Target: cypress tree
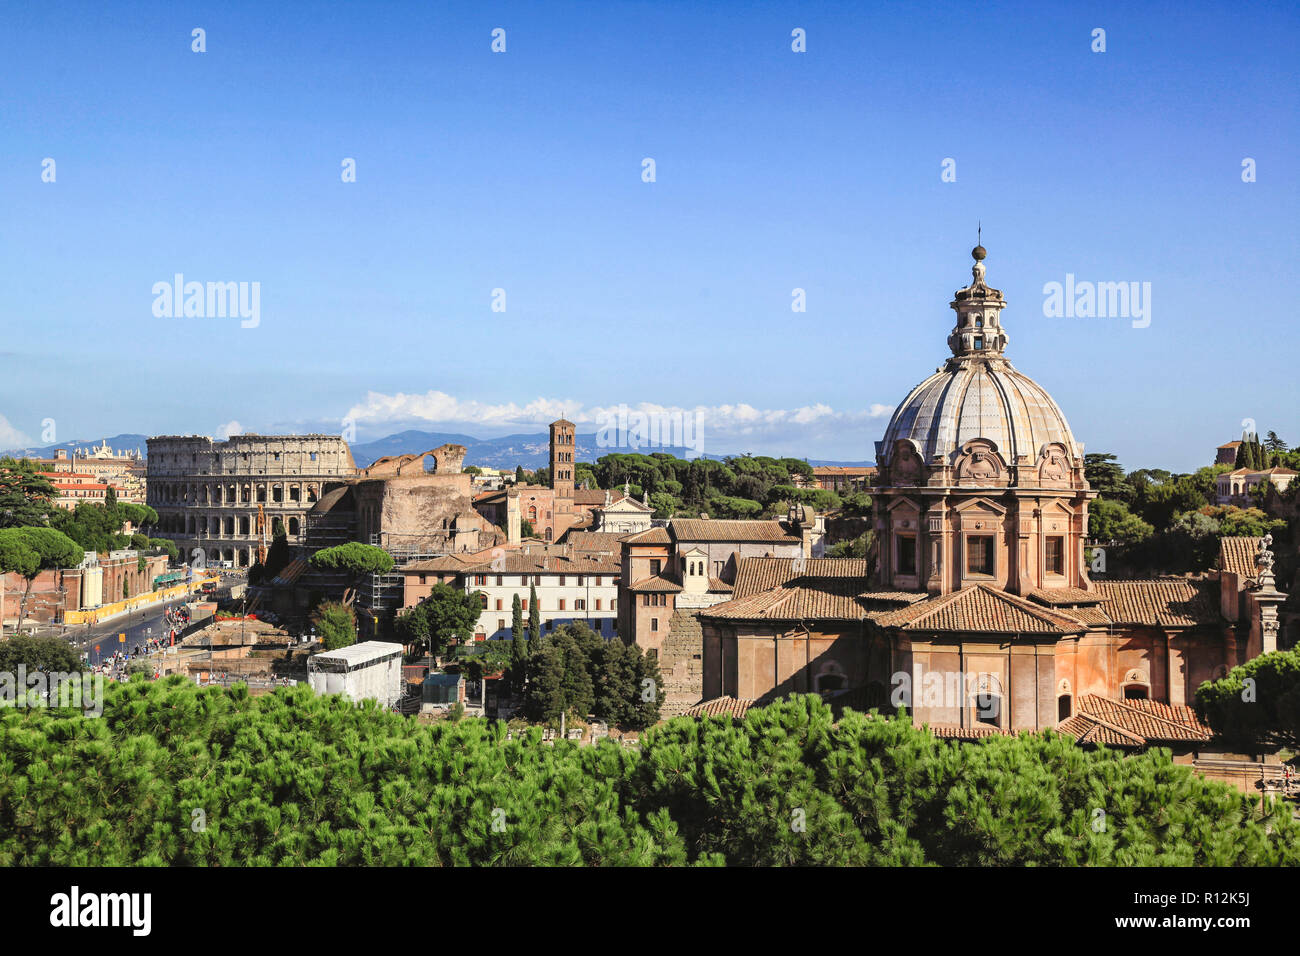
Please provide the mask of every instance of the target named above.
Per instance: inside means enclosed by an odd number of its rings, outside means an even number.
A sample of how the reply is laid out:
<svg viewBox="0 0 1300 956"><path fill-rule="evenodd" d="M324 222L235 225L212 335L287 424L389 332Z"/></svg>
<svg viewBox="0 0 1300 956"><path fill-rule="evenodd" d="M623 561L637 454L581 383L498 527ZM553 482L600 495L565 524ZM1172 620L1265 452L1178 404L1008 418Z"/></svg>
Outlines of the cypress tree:
<svg viewBox="0 0 1300 956"><path fill-rule="evenodd" d="M521 641L525 638L521 601L518 593L514 594L512 604L512 639L517 642Z"/></svg>
<svg viewBox="0 0 1300 956"><path fill-rule="evenodd" d="M530 585L528 636L529 641L535 641L539 639L541 635L541 627L540 614L535 586Z"/></svg>

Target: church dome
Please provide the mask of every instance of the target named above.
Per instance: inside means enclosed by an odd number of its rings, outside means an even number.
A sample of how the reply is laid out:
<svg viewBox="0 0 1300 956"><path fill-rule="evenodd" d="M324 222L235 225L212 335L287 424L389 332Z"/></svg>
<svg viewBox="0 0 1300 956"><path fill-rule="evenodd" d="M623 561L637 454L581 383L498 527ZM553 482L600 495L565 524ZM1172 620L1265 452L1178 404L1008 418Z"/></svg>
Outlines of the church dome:
<svg viewBox="0 0 1300 956"><path fill-rule="evenodd" d="M971 439L991 441L1009 469L1023 463L1033 466L1050 444L1060 444L1071 461L1083 455L1062 412L1044 388L1014 368L1003 355L1008 338L1000 323L1000 313L1006 304L1001 292L985 285L984 248L978 245L972 252L975 261L972 285L957 292L950 306L957 312L957 324L947 340L953 355L942 368L911 390L895 411L877 450L878 464L889 465L901 440L907 441L927 466L939 455L945 465L952 465Z"/></svg>
<svg viewBox="0 0 1300 956"><path fill-rule="evenodd" d="M948 366L916 386L896 409L886 431L881 451L887 457L898 439L911 439L926 463L939 454L949 461L970 439L983 438L991 440L1009 463L1024 455L1034 463L1046 444L1061 443L1073 458L1080 454L1064 415L1044 388L1012 367L1008 361L949 362Z"/></svg>

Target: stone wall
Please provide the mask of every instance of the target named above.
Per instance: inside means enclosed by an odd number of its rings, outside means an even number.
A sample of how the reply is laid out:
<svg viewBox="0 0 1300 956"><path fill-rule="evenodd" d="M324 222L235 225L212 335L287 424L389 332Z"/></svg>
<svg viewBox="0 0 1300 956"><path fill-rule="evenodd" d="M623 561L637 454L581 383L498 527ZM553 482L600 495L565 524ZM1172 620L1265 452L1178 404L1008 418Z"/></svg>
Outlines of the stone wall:
<svg viewBox="0 0 1300 956"><path fill-rule="evenodd" d="M666 719L683 714L687 709L703 699L703 642L698 610L678 609L669 621L669 632L660 649L659 664L663 685L663 699L661 705L661 719Z"/></svg>

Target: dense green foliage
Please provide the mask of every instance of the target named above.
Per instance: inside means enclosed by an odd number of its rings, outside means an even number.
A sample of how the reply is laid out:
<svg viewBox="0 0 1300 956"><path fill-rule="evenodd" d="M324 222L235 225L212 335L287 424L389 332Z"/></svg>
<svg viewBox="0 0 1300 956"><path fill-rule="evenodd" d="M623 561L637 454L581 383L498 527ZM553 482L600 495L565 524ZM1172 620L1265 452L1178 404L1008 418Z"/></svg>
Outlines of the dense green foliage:
<svg viewBox="0 0 1300 956"><path fill-rule="evenodd" d="M15 673L20 664L29 671L60 672L71 673L80 670L80 659L66 640L52 636L32 636L18 635L0 643L0 672Z"/></svg>
<svg viewBox="0 0 1300 956"><path fill-rule="evenodd" d="M37 472L35 463L29 459L0 458L0 528L44 525L56 509L49 503L56 493L50 480Z"/></svg>
<svg viewBox="0 0 1300 956"><path fill-rule="evenodd" d="M83 560L84 554L78 544L59 531L45 527L0 528L0 572L11 572L19 574L26 579L17 617L18 629L22 626L33 581L42 570L73 567Z"/></svg>
<svg viewBox="0 0 1300 956"><path fill-rule="evenodd" d="M626 645L620 640L605 640L581 622L563 625L547 636L529 644L526 668L527 680L524 697L524 712L531 720L556 724L563 713L581 721L589 715L627 729L639 729L653 725L659 718L662 681L656 660L634 645Z"/></svg>
<svg viewBox="0 0 1300 956"><path fill-rule="evenodd" d="M344 573L354 578L371 573L386 573L393 567L394 559L381 548L356 542L349 542L345 544L316 551L310 558L311 565L318 570L335 571Z"/></svg>
<svg viewBox="0 0 1300 956"><path fill-rule="evenodd" d="M1113 455L1096 453L1085 455L1085 475L1099 496L1089 507L1089 537L1103 544L1114 544L1107 552L1107 571L1112 575L1209 570L1218 556L1220 539L1229 536L1258 536L1273 533L1280 556L1286 554L1279 567L1290 576L1293 531L1285 519L1272 517L1260 507L1217 506L1215 476L1232 469L1225 465L1206 466L1191 474L1175 474L1157 469L1142 469L1126 474ZM1261 507L1268 496L1266 492L1255 496Z"/></svg>
<svg viewBox="0 0 1300 956"><path fill-rule="evenodd" d="M1196 710L1220 738L1244 752L1253 753L1260 749L1283 747L1292 751L1300 751L1300 648L1261 654L1234 668L1223 679L1203 683L1196 692Z"/></svg>
<svg viewBox="0 0 1300 956"><path fill-rule="evenodd" d="M311 619L325 650L335 650L355 644L357 636L355 613L351 607L336 602L325 602L318 606Z"/></svg>
<svg viewBox="0 0 1300 956"><path fill-rule="evenodd" d="M83 719L48 710L10 709L0 712L0 865L662 865L666 864L1295 865L1300 862L1297 826L1287 809L1252 810L1258 800L1198 777L1160 751L1125 758L1114 752L1085 750L1053 733L964 744L938 740L908 723L847 713L837 725L820 699L803 696L751 711L744 720L679 718L643 734L640 752L607 741L593 746L541 742L539 729L506 741L504 724L471 719L427 725L338 697L315 697L305 685L252 699L245 688L196 687L182 677L109 686L102 719Z"/></svg>
<svg viewBox="0 0 1300 956"><path fill-rule="evenodd" d="M432 586L430 595L418 604L399 613L395 620L395 630L400 642L412 648L412 653L425 652L435 656L441 654L453 642L463 643L472 639L483 607L483 593L478 591L467 593L443 582Z"/></svg>
<svg viewBox="0 0 1300 956"><path fill-rule="evenodd" d="M752 518L784 514L789 502L803 502L823 511L839 508L842 500L836 493L816 488L796 488L794 478L811 481L813 468L801 459L746 455L729 457L722 461L699 458L690 461L661 452L652 454L622 453L604 455L576 477L589 477L594 486L620 491L627 482L630 494L638 498L648 495L657 517L708 515L721 518Z"/></svg>

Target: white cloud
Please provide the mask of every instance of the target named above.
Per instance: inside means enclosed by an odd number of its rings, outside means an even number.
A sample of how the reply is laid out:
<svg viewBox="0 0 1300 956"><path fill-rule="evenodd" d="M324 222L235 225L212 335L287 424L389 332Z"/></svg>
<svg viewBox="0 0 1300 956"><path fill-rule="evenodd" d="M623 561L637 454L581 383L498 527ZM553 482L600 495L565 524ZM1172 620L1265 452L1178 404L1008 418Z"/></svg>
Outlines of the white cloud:
<svg viewBox="0 0 1300 956"><path fill-rule="evenodd" d="M219 426L216 430L216 437L220 440L224 441L231 437L242 434L243 428L236 419Z"/></svg>
<svg viewBox="0 0 1300 956"><path fill-rule="evenodd" d="M523 428L542 426L562 417L594 430L618 414L621 406L588 406L570 399L538 398L523 405L512 402L499 404L465 401L437 390L419 394L369 392L364 400L350 408L346 417L359 425L388 427L436 424ZM746 403L685 407L643 403L625 406L629 411L650 416L700 415L701 426L714 436L738 435L765 437L778 437L853 428L892 413L894 407L874 403L866 410L837 411L823 402L790 409L760 409Z"/></svg>
<svg viewBox="0 0 1300 956"><path fill-rule="evenodd" d="M34 445L33 440L22 432L12 426L4 416L0 414L0 448L11 449L25 448Z"/></svg>

